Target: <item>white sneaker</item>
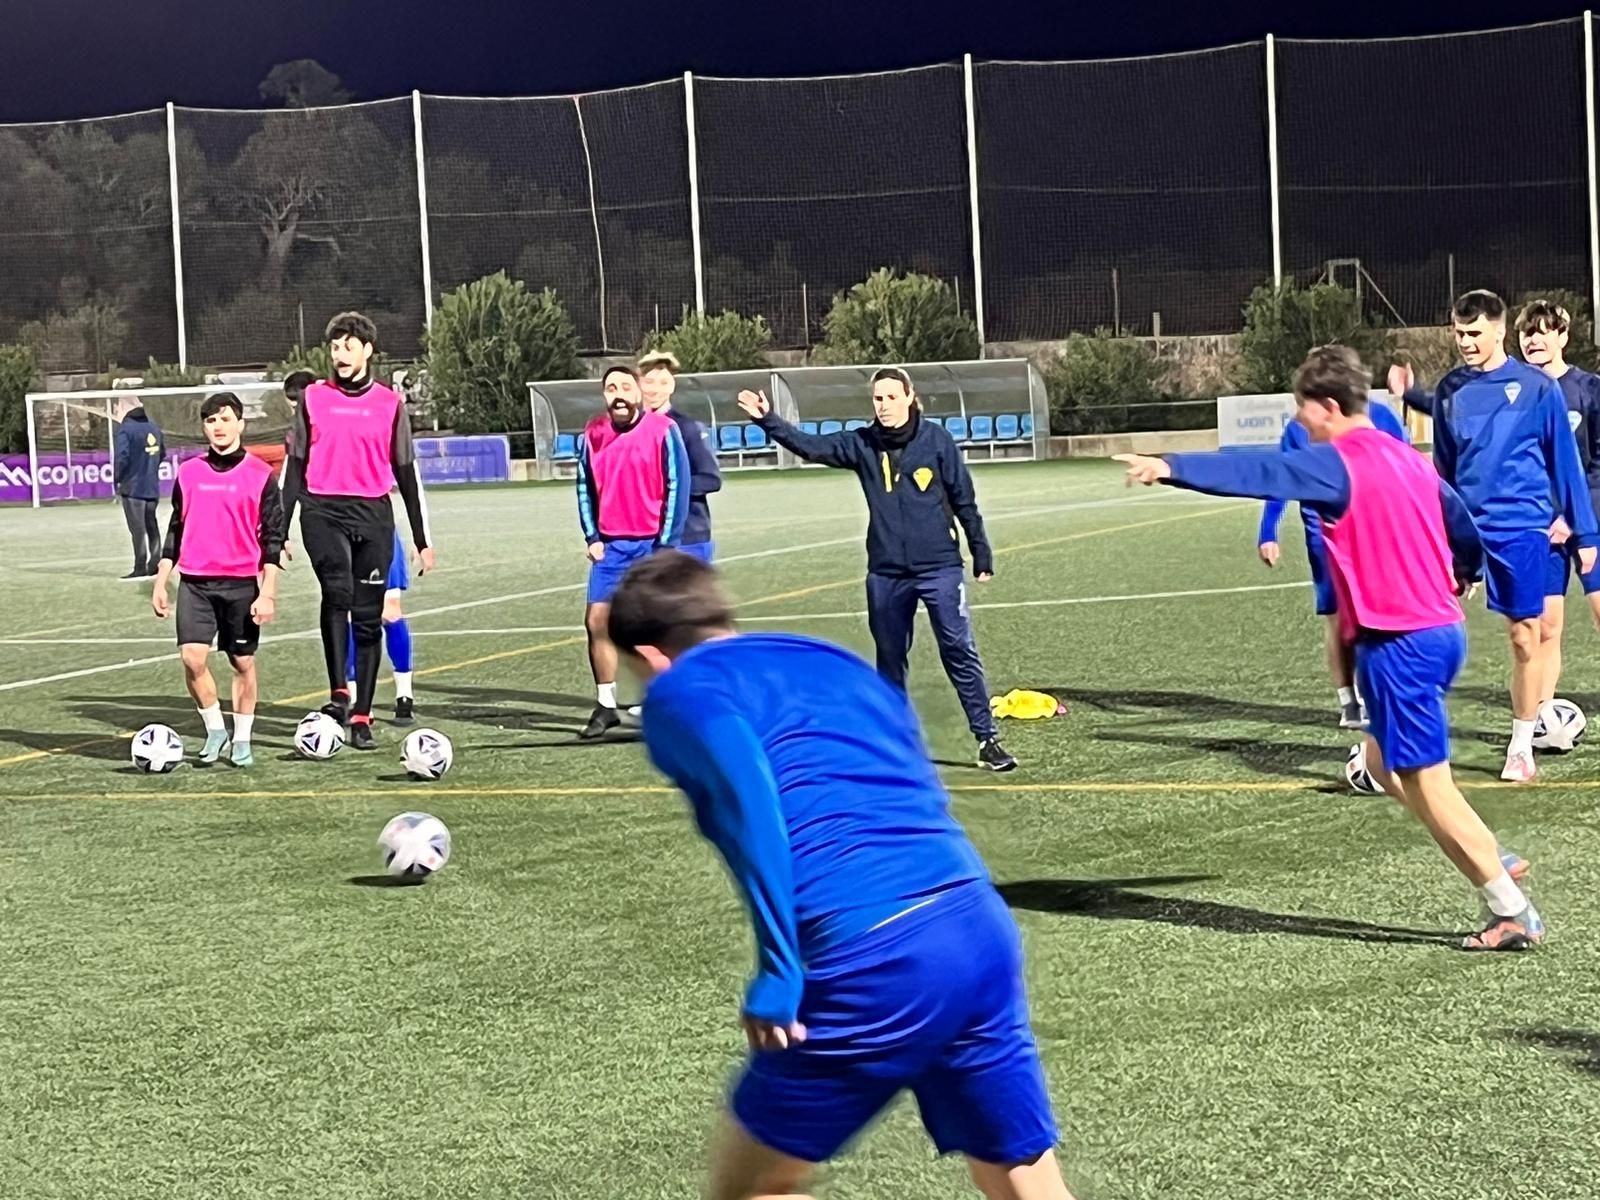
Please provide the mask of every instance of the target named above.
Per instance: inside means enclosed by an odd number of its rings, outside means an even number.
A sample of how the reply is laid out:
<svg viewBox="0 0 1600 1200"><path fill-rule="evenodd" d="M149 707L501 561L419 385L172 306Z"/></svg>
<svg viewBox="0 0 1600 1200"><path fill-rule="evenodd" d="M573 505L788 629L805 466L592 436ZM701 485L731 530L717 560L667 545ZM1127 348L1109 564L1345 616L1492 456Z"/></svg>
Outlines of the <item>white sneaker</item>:
<svg viewBox="0 0 1600 1200"><path fill-rule="evenodd" d="M1501 775L1502 782L1525 783L1531 781L1538 773L1533 753L1524 751L1509 752Z"/></svg>
<svg viewBox="0 0 1600 1200"><path fill-rule="evenodd" d="M636 729L641 727L642 705L634 705L620 710L619 714L622 718L622 724L624 728Z"/></svg>

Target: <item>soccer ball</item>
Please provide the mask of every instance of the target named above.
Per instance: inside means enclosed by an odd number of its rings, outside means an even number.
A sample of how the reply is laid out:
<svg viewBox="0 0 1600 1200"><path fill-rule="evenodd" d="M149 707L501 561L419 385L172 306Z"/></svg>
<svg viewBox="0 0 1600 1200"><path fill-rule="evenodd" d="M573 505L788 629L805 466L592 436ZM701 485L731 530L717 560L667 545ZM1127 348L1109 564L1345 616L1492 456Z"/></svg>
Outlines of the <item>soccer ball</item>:
<svg viewBox="0 0 1600 1200"><path fill-rule="evenodd" d="M451 839L448 829L438 818L423 812L405 812L391 819L380 834L379 845L385 867L391 875L402 878L421 879L441 869L450 857Z"/></svg>
<svg viewBox="0 0 1600 1200"><path fill-rule="evenodd" d="M335 718L320 711L307 714L296 727L294 742L296 750L302 757L319 760L329 759L345 745L345 734L342 726Z"/></svg>
<svg viewBox="0 0 1600 1200"><path fill-rule="evenodd" d="M1586 716L1576 703L1565 699L1554 699L1540 714L1536 722L1533 740L1533 745L1536 749L1554 752L1564 752L1574 749L1586 730Z"/></svg>
<svg viewBox="0 0 1600 1200"><path fill-rule="evenodd" d="M424 728L413 731L403 740L401 762L412 778L420 780L437 780L449 770L453 763L453 747L449 739L438 731Z"/></svg>
<svg viewBox="0 0 1600 1200"><path fill-rule="evenodd" d="M1345 769L1345 776L1350 787L1356 792L1364 794L1383 794L1383 790L1368 770L1365 760L1365 742L1352 745L1347 758Z"/></svg>
<svg viewBox="0 0 1600 1200"><path fill-rule="evenodd" d="M139 731L132 740L131 757L133 765L143 773L167 773L173 771L184 759L183 743L176 731L166 725L150 724Z"/></svg>

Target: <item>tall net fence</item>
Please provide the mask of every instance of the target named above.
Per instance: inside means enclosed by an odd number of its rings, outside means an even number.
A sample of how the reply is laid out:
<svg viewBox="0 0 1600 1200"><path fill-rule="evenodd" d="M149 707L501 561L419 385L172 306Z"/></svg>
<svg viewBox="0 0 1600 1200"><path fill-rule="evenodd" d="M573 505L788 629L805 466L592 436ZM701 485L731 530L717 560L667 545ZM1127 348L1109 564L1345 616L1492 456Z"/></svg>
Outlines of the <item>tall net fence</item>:
<svg viewBox="0 0 1600 1200"><path fill-rule="evenodd" d="M1154 332L1155 312L1166 334L1206 333L1237 328L1241 306L1249 291L1271 275L1270 192L1266 135L1265 64L1261 45L1158 58L1049 64L983 63L976 70L976 112L988 337L1001 340L1048 338L1101 327L1143 334Z"/></svg>
<svg viewBox="0 0 1600 1200"><path fill-rule="evenodd" d="M696 78L695 103L707 308L763 315L781 347L807 346L817 339L832 296L881 267L897 267L940 275L959 292L964 310L974 304L963 73L959 66L950 65L868 76L748 81Z"/></svg>
<svg viewBox="0 0 1600 1200"><path fill-rule="evenodd" d="M214 365L280 361L293 346L320 343L325 322L340 309L361 309L378 323L381 348L394 357L411 357L419 348L424 312L413 114L408 100L329 108L257 112L178 109L177 156L189 360Z"/></svg>
<svg viewBox="0 0 1600 1200"><path fill-rule="evenodd" d="M1583 22L1571 21L1490 33L1377 42L1278 41L1277 90L1284 268L1303 281L1328 275L1349 287L1359 283L1368 312L1391 323L1434 324L1445 320L1455 292L1489 287L1512 299L1530 289L1559 287L1585 292L1589 275L1587 162Z"/></svg>
<svg viewBox="0 0 1600 1200"><path fill-rule="evenodd" d="M0 342L25 340L37 345L45 371L108 370L115 364L140 365L150 357L175 358L177 330L165 113L157 111L80 122L0 126Z"/></svg>

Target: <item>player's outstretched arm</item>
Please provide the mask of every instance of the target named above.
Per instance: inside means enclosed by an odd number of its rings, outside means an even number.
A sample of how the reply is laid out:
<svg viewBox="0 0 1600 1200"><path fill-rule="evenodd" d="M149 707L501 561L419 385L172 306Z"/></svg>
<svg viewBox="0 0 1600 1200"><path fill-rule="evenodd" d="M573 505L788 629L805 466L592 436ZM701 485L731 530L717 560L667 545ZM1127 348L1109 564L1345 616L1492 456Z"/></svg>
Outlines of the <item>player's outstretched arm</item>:
<svg viewBox="0 0 1600 1200"><path fill-rule="evenodd" d="M1319 514L1333 519L1342 514L1349 501L1349 475L1335 450L1323 444L1284 454L1241 454L1213 453L1170 455L1163 458L1135 455L1117 455L1114 459L1127 465L1129 481L1147 484L1159 482L1213 495L1294 501L1315 507Z"/></svg>
<svg viewBox="0 0 1600 1200"><path fill-rule="evenodd" d="M776 443L810 462L835 467L851 467L857 464L859 439L849 431L827 434L809 434L794 426L775 412L764 392L742 391L738 398L739 405Z"/></svg>

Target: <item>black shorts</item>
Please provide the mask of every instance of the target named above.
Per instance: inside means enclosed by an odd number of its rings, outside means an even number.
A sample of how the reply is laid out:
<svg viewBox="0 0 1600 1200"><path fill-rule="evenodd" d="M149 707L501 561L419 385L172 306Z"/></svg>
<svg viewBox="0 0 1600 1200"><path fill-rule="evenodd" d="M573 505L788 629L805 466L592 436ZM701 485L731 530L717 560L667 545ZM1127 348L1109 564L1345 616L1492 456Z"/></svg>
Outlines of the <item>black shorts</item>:
<svg viewBox="0 0 1600 1200"><path fill-rule="evenodd" d="M259 594L258 580L253 577L236 579L208 578L180 580L176 614L178 644L210 644L215 637L218 649L233 656L246 657L256 655L261 630L249 611Z"/></svg>

